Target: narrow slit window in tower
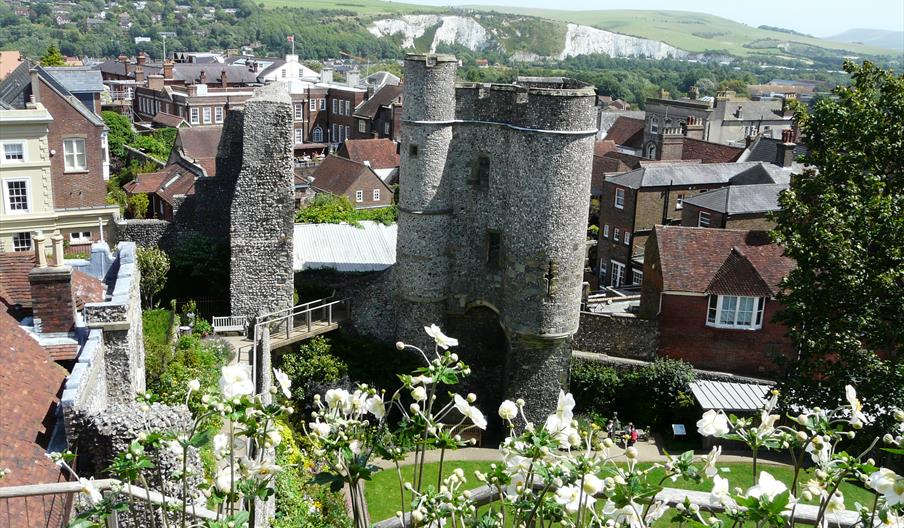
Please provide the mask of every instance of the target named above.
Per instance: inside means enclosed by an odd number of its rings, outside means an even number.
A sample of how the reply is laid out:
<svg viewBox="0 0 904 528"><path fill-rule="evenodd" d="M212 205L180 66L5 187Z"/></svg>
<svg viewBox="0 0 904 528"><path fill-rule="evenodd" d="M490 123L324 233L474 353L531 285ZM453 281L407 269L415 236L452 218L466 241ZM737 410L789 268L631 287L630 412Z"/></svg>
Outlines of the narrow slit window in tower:
<svg viewBox="0 0 904 528"><path fill-rule="evenodd" d="M492 269L501 269L501 235L498 231L488 230L487 233L487 245L486 262L488 267Z"/></svg>
<svg viewBox="0 0 904 528"><path fill-rule="evenodd" d="M419 150L418 145L414 144L410 144L409 147L409 156L412 157L417 157L418 155Z"/></svg>
<svg viewBox="0 0 904 528"><path fill-rule="evenodd" d="M468 183L484 188L489 188L490 170L490 159L488 155L484 154L480 154L475 161L472 168L471 176Z"/></svg>

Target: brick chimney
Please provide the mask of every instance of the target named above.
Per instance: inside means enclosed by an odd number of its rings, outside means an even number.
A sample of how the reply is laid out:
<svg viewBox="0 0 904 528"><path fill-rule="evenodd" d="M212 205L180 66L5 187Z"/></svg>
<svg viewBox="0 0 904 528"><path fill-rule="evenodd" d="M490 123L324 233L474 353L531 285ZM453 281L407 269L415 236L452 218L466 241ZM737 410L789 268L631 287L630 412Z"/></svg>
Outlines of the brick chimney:
<svg viewBox="0 0 904 528"><path fill-rule="evenodd" d="M794 93L786 93L782 99L781 113L783 117L789 117L793 115L793 111L791 103L797 99L797 95Z"/></svg>
<svg viewBox="0 0 904 528"><path fill-rule="evenodd" d="M685 129L685 133L686 137L693 139L703 140L704 136L704 126L701 118L693 116L689 116Z"/></svg>
<svg viewBox="0 0 904 528"><path fill-rule="evenodd" d="M227 88L228 86L228 81L227 72L225 69L221 71L221 75L220 80L222 89L223 88Z"/></svg>
<svg viewBox="0 0 904 528"><path fill-rule="evenodd" d="M202 69L199 75L199 84L207 84L207 79L206 70Z"/></svg>
<svg viewBox="0 0 904 528"><path fill-rule="evenodd" d="M125 76L129 74L130 66L130 61L129 57L124 54L120 54L118 58L121 63L123 64Z"/></svg>
<svg viewBox="0 0 904 528"><path fill-rule="evenodd" d="M39 333L67 333L75 329L76 305L72 284L72 269L64 264L63 236L59 235L52 235L53 255L48 267L44 246L45 237L39 234L33 237L37 266L29 272L35 330Z"/></svg>
<svg viewBox="0 0 904 528"><path fill-rule="evenodd" d="M144 82L145 78L144 70L142 65L138 64L135 68L134 78L136 83L141 84Z"/></svg>
<svg viewBox="0 0 904 528"><path fill-rule="evenodd" d="M162 91L165 85L163 76L158 74L152 74L148 76L148 81L147 86L152 90L158 91Z"/></svg>
<svg viewBox="0 0 904 528"><path fill-rule="evenodd" d="M173 74L174 64L172 60L166 60L163 64L163 76L164 80L168 80L173 78Z"/></svg>
<svg viewBox="0 0 904 528"><path fill-rule="evenodd" d="M684 141L684 135L681 127L672 127L668 128L663 128L657 138L657 160L681 160L683 151Z"/></svg>
<svg viewBox="0 0 904 528"><path fill-rule="evenodd" d="M146 62L147 57L144 51L139 51L136 57L137 64L143 66Z"/></svg>
<svg viewBox="0 0 904 528"><path fill-rule="evenodd" d="M714 100L713 108L716 108L728 102L730 99L729 93L726 91L719 91L715 97Z"/></svg>
<svg viewBox="0 0 904 528"><path fill-rule="evenodd" d="M782 139L776 148L776 158L774 162L777 165L781 167L791 167L794 159L794 150L797 145L793 142L794 132L792 129L784 129L782 132Z"/></svg>

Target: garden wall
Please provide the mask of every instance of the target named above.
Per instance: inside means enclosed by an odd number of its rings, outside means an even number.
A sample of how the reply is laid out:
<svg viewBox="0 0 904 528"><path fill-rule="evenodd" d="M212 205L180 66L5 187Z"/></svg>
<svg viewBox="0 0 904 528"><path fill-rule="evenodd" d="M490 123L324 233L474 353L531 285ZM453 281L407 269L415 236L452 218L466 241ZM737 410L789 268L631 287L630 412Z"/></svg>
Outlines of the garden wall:
<svg viewBox="0 0 904 528"><path fill-rule="evenodd" d="M579 328L573 339L572 350L643 360L650 360L655 359L659 345L660 334L657 322L639 318L635 315L626 313L600 314L581 312Z"/></svg>

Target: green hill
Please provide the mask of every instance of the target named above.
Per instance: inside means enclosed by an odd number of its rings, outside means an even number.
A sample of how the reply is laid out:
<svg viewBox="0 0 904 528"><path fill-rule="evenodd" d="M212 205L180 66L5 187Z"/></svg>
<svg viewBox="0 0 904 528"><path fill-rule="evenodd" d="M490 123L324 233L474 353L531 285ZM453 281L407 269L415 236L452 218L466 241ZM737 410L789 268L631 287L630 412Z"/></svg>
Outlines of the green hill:
<svg viewBox="0 0 904 528"><path fill-rule="evenodd" d="M577 11L525 8L502 6L471 6L476 9L535 16L597 27L606 30L661 41L692 52L723 50L733 55L742 56L766 52L779 56L784 52L776 46L787 42L809 47L851 52L855 54L887 55L891 52L887 49L859 44L835 42L817 38L755 28L727 19L702 13L681 11L625 10L599 10Z"/></svg>

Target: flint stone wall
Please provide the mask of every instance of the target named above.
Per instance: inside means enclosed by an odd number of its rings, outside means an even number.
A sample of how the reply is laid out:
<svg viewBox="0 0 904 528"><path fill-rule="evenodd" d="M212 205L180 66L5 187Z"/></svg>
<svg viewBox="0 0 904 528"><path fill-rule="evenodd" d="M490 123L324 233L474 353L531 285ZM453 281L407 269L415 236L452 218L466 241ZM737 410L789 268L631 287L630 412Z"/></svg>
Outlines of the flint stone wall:
<svg viewBox="0 0 904 528"><path fill-rule="evenodd" d="M581 311L579 328L573 339L573 349L581 351L649 361L656 358L659 345L659 329L657 321L652 321L640 318L633 314L598 314Z"/></svg>
<svg viewBox="0 0 904 528"><path fill-rule="evenodd" d="M294 139L292 135L293 115L290 95L279 85L273 84L257 89L254 96L246 101L242 126L242 148L240 152L230 151L223 163L241 166L237 179L230 211L231 278L230 291L231 314L251 319L263 313L290 307L293 299L293 278L294 186L293 157ZM232 136L230 135L220 143L225 146Z"/></svg>

